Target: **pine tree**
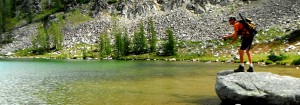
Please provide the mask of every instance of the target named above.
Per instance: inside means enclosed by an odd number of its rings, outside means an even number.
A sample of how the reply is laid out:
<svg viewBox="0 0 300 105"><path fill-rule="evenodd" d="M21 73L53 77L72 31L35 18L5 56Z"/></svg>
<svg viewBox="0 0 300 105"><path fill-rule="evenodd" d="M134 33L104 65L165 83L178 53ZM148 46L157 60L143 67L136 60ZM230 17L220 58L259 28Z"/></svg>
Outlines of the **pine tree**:
<svg viewBox="0 0 300 105"><path fill-rule="evenodd" d="M122 36L122 34L119 30L119 32L116 32L115 35L115 49L116 47L115 53L117 57L118 58L124 55L124 44Z"/></svg>
<svg viewBox="0 0 300 105"><path fill-rule="evenodd" d="M13 15L13 6L15 1L13 0L0 0L0 34L4 33L4 32L8 31L7 26L6 27L7 23L11 22L9 20L9 17L10 19Z"/></svg>
<svg viewBox="0 0 300 105"><path fill-rule="evenodd" d="M31 0L25 0L23 5L26 6L24 8L26 9L23 9L23 12L26 13L27 18L26 18L28 22L28 23L32 23L32 21L34 17L34 10L32 6L33 5L33 1Z"/></svg>
<svg viewBox="0 0 300 105"><path fill-rule="evenodd" d="M64 6L61 0L55 0L53 1L54 3L54 8L58 10L64 7Z"/></svg>
<svg viewBox="0 0 300 105"><path fill-rule="evenodd" d="M99 48L99 53L101 54L98 54L102 57L106 56L106 48L105 50L106 46L105 43L106 45L106 40L105 36L107 35L105 31L104 33L101 33L99 37L99 43L100 41Z"/></svg>
<svg viewBox="0 0 300 105"><path fill-rule="evenodd" d="M111 53L110 38L109 40L108 35L106 31L102 33L101 33L99 37L99 43L100 41L99 48L100 57L106 57L106 56L111 54Z"/></svg>
<svg viewBox="0 0 300 105"><path fill-rule="evenodd" d="M99 37L99 57L103 57L105 54L105 47L104 34L100 34Z"/></svg>
<svg viewBox="0 0 300 105"><path fill-rule="evenodd" d="M3 32L4 34L5 28L4 30L5 26L5 10L4 5L5 7L3 0L0 0L0 36ZM3 36L0 37L1 39L2 37Z"/></svg>
<svg viewBox="0 0 300 105"><path fill-rule="evenodd" d="M37 50L39 45L38 44L36 36L32 35L31 36L31 40L32 38L31 44L32 42L32 48L33 50Z"/></svg>
<svg viewBox="0 0 300 105"><path fill-rule="evenodd" d="M150 27L148 29L151 34L150 47L150 52L156 52L156 44L157 38L155 29L153 20L154 19L150 18L148 27Z"/></svg>
<svg viewBox="0 0 300 105"><path fill-rule="evenodd" d="M134 33L133 40L133 50L134 54L140 54L140 46L139 45L140 41L139 37L139 33L135 31Z"/></svg>
<svg viewBox="0 0 300 105"><path fill-rule="evenodd" d="M49 46L48 48L49 43L48 40L49 42L48 36L44 28L40 26L38 29L38 33L37 33L36 37L32 36L32 45L33 53L36 54L42 54L46 51L49 50Z"/></svg>
<svg viewBox="0 0 300 105"><path fill-rule="evenodd" d="M140 50L141 54L148 52L147 51L147 47L148 49L146 42L147 41L145 35L144 26L142 21L140 24L140 30L139 34L141 47L141 52Z"/></svg>
<svg viewBox="0 0 300 105"><path fill-rule="evenodd" d="M61 33L59 25L55 23L51 23L51 25L48 31L51 36L52 36L53 46L55 49L60 50L62 49L62 43L63 39L62 32Z"/></svg>
<svg viewBox="0 0 300 105"><path fill-rule="evenodd" d="M128 35L127 31L126 31L124 36L123 37L124 42L123 40L124 44L124 55L126 56L130 54L130 46L131 42L130 44L130 39Z"/></svg>
<svg viewBox="0 0 300 105"><path fill-rule="evenodd" d="M107 36L105 36L105 51L107 55L110 55L111 53L111 43L110 45L111 42L109 37Z"/></svg>
<svg viewBox="0 0 300 105"><path fill-rule="evenodd" d="M168 41L164 46L164 53L167 57L168 56L176 55L177 50L176 45L176 40L175 42L173 31L172 32L171 28L168 28L166 31L166 32L168 36Z"/></svg>
<svg viewBox="0 0 300 105"><path fill-rule="evenodd" d="M8 18L12 17L13 11L12 12L13 8L13 0L3 0L4 4L4 10L5 8L4 12L5 11L6 18Z"/></svg>
<svg viewBox="0 0 300 105"><path fill-rule="evenodd" d="M134 32L134 33L133 45L134 43L133 48L135 54L142 54L147 52L147 47L145 35L144 26L142 22L140 24L139 30L140 28L139 32Z"/></svg>
<svg viewBox="0 0 300 105"><path fill-rule="evenodd" d="M117 58L118 58L124 55L124 44L123 40L122 33L120 30L118 22L118 18L116 14L115 13L112 17L112 22L111 20L112 24L111 26L112 28L112 34L114 35L115 39L115 49L114 51L116 52L114 52Z"/></svg>

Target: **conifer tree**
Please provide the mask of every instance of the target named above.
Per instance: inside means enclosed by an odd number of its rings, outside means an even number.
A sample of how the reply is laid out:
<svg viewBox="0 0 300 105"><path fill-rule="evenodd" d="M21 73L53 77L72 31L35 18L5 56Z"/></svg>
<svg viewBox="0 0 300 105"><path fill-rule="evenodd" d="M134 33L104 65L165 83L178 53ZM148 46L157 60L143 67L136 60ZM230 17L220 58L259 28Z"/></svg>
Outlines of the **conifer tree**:
<svg viewBox="0 0 300 105"><path fill-rule="evenodd" d="M164 46L164 53L167 57L168 56L176 55L177 50L176 45L176 40L175 40L173 32L171 28L168 28L166 31L166 32L168 36L168 41Z"/></svg>
<svg viewBox="0 0 300 105"><path fill-rule="evenodd" d="M124 55L124 44L122 36L122 34L119 30L119 32L116 32L115 35L115 53L118 58Z"/></svg>
<svg viewBox="0 0 300 105"><path fill-rule="evenodd" d="M150 47L150 52L156 52L156 44L157 38L155 29L153 20L154 19L150 18L148 26L149 28L148 29L151 34Z"/></svg>
<svg viewBox="0 0 300 105"><path fill-rule="evenodd" d="M106 56L111 54L111 53L110 38L109 40L108 35L106 31L104 31L104 32L100 34L99 39L100 44L99 45L99 49L100 57L106 57Z"/></svg>
<svg viewBox="0 0 300 105"><path fill-rule="evenodd" d="M54 23L51 23L51 25L48 31L49 33L52 37L51 36L52 39L53 47L58 50L61 50L62 48L62 44L63 38L62 33L58 24Z"/></svg>
<svg viewBox="0 0 300 105"><path fill-rule="evenodd" d="M128 35L127 31L125 31L125 35L123 37L124 42L123 40L124 44L124 55L126 56L130 54L130 45L131 45L129 36Z"/></svg>
<svg viewBox="0 0 300 105"><path fill-rule="evenodd" d="M111 20L112 24L111 26L112 30L112 34L114 35L115 41L114 47L115 47L114 53L116 56L118 58L124 55L124 45L121 29L119 28L118 19L118 18L116 14L115 13L112 17L112 22Z"/></svg>
<svg viewBox="0 0 300 105"><path fill-rule="evenodd" d="M143 54L147 52L147 47L145 35L144 26L142 21L140 24L139 30L140 28L139 32L136 32L134 33L133 48L135 54Z"/></svg>
<svg viewBox="0 0 300 105"><path fill-rule="evenodd" d="M11 22L9 20L12 16L13 18L14 10L13 12L14 7L13 9L15 1L16 0L0 0L0 34L4 33L4 32L8 31L7 27L8 29L7 23Z"/></svg>
<svg viewBox="0 0 300 105"><path fill-rule="evenodd" d="M32 47L34 52L32 53L38 54L42 54L49 50L50 48L50 43L49 41L50 39L45 30L41 25L38 29L38 31L36 37L34 36L32 36Z"/></svg>

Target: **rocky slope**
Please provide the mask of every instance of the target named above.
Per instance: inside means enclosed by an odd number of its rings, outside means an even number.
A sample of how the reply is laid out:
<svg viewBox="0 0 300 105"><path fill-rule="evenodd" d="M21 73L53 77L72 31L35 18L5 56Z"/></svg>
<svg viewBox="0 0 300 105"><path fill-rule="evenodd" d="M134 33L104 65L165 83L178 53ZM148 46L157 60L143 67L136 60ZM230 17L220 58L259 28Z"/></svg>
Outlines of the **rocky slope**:
<svg viewBox="0 0 300 105"><path fill-rule="evenodd" d="M70 47L81 42L91 44L96 44L99 34L105 30L109 30L111 23L111 17L109 14L118 13L120 27L126 28L131 36L141 20L146 23L151 16L155 23L155 27L158 34L158 38L163 38L165 35L165 30L168 26L172 28L178 40L184 40L200 42L219 38L220 36L225 35L231 32L231 26L228 25L227 20L228 16L236 16L240 12L253 19L257 26L258 30L265 30L276 25L279 26L278 30L283 31L295 30L299 28L300 14L300 0L260 0L250 1L228 0L175 0L173 1L165 0L143 1L135 2L131 0L114 4L109 4L101 0L96 0L82 5L87 5L86 7L79 4L71 4L66 10L74 8L80 8L81 13L89 14L93 19L80 24L67 24L61 28L64 37L63 44L66 48ZM13 43L4 45L0 50L0 54L6 54L10 52L14 52L15 50L27 48L31 46L31 36L36 35L39 22L15 29L11 33L14 39ZM52 20L56 20L55 16ZM207 46L206 42L203 46Z"/></svg>

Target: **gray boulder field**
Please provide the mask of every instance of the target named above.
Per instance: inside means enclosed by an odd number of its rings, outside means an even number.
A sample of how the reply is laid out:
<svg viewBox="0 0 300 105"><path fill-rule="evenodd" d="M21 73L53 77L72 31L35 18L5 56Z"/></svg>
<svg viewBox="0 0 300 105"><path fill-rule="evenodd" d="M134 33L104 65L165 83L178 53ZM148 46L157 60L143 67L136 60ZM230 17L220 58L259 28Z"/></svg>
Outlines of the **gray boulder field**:
<svg viewBox="0 0 300 105"><path fill-rule="evenodd" d="M264 72L252 72L254 73L244 72L235 73L231 70L222 71L217 74L217 79L215 88L217 94L222 101L222 102L226 103L248 105L300 105L300 79L288 76L280 76L275 74Z"/></svg>

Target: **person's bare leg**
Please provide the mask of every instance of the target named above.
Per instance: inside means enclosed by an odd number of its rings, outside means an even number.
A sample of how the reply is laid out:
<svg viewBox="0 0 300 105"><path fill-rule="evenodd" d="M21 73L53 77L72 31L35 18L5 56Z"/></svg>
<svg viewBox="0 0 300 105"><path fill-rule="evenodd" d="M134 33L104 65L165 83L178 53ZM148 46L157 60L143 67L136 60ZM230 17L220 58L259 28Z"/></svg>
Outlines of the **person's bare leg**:
<svg viewBox="0 0 300 105"><path fill-rule="evenodd" d="M248 58L250 65L249 70L248 68L247 72L253 72L254 70L253 69L252 56L251 50L246 50L246 52L248 56Z"/></svg>
<svg viewBox="0 0 300 105"><path fill-rule="evenodd" d="M240 63L243 67L244 61L244 50L239 50L240 59Z"/></svg>
<svg viewBox="0 0 300 105"><path fill-rule="evenodd" d="M243 59L244 54L244 50L239 50L240 60L240 64L238 68L239 69L234 70L234 72L244 72L244 57Z"/></svg>
<svg viewBox="0 0 300 105"><path fill-rule="evenodd" d="M252 64L252 55L251 50L246 50L246 52L248 56L249 63Z"/></svg>

